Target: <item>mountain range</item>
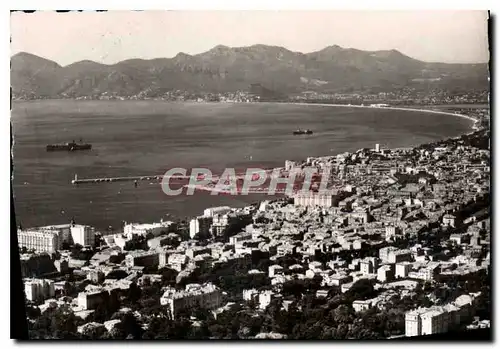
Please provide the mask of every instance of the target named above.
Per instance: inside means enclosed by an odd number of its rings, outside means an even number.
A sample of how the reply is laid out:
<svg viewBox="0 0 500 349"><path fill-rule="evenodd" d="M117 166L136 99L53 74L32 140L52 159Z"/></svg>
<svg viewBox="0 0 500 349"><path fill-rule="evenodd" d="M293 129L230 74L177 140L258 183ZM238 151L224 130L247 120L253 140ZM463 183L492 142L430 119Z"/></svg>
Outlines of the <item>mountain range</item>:
<svg viewBox="0 0 500 349"><path fill-rule="evenodd" d="M109 65L86 60L63 66L52 61L29 53L21 52L11 57L11 87L14 95L44 98L77 97L99 95L106 92L111 95L126 96L157 93L174 89L198 92L229 92L239 90L247 91L252 84L257 84L274 91L287 94L299 93L304 91L331 92L387 92L405 87L427 90L432 88L457 89L488 89L488 67L487 63L463 64L429 63L411 58L396 50L365 51L333 45L316 52L306 53L294 52L282 47L257 44L247 47L230 47L219 45L206 52L194 55L180 53L172 58L161 58L148 60L132 59Z"/></svg>

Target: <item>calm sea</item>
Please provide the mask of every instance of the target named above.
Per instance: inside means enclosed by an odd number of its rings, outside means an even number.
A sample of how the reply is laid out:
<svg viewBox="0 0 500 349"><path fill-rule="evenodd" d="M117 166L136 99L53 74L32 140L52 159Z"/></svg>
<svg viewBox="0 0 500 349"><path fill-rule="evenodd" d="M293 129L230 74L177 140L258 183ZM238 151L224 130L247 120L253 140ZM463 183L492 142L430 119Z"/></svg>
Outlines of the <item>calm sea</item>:
<svg viewBox="0 0 500 349"><path fill-rule="evenodd" d="M159 175L173 167L207 167L220 174L225 167L270 167L283 166L285 160L302 160L309 156L325 156L372 146L376 143L389 147L410 146L460 134L469 130L471 124L468 120L452 116L411 112L371 109L273 104L225 104L173 103L158 101L68 101L21 101L13 104L12 119L14 138L14 189L16 214L23 227L67 223L73 216L78 223L89 224L102 228L110 226L119 227L122 221L133 222L148 222L171 218L181 218L201 214L204 208L219 205L241 206L264 199L264 195L240 196L215 196L202 192L192 196L166 197L158 183L140 182L137 189L131 182L93 184L74 186L70 183L76 173L80 178L143 175ZM45 147L49 143L67 142L81 139L94 145L91 152L46 152ZM308 128L314 131L314 136L293 136L292 131L298 128Z"/></svg>

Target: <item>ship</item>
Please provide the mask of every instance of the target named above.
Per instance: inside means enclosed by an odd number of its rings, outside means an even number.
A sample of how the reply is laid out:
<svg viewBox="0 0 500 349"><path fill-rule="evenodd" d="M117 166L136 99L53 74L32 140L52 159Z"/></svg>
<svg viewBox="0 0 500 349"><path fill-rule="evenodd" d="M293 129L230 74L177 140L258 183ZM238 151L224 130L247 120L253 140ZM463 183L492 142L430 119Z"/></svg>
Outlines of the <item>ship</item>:
<svg viewBox="0 0 500 349"><path fill-rule="evenodd" d="M46 146L46 150L49 151L68 151L87 150L91 150L92 146L93 145L86 143L82 143L80 140L80 143L76 143L73 139L73 141L69 143L57 144L50 144Z"/></svg>
<svg viewBox="0 0 500 349"><path fill-rule="evenodd" d="M313 134L313 131L312 131L308 129L304 130L298 129L293 132L293 135L309 135Z"/></svg>

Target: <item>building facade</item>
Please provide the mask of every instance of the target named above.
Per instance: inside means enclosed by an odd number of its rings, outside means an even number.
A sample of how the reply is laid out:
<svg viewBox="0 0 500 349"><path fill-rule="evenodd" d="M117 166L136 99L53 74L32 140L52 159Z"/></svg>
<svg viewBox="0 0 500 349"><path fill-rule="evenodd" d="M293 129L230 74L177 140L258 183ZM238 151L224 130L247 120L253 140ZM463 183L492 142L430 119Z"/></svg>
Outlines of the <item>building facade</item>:
<svg viewBox="0 0 500 349"><path fill-rule="evenodd" d="M208 217L212 217L216 215L224 215L232 211L232 208L228 206L222 206L218 207L214 207L208 208L204 210L203 216Z"/></svg>
<svg viewBox="0 0 500 349"><path fill-rule="evenodd" d="M94 228L84 225L72 225L70 229L71 233L71 237L74 244L78 244L82 246L95 246L95 232Z"/></svg>
<svg viewBox="0 0 500 349"><path fill-rule="evenodd" d="M193 219L190 222L190 238L192 239L198 234L202 235L207 236L210 234L210 229L213 222L213 218L211 217L205 217L201 216Z"/></svg>
<svg viewBox="0 0 500 349"><path fill-rule="evenodd" d="M181 291L178 291L172 288L168 288L160 299L160 304L167 307L169 315L173 319L182 311L188 311L196 307L209 310L217 309L221 306L222 300L222 292L218 287L210 283L202 285L196 284L187 285L185 290Z"/></svg>
<svg viewBox="0 0 500 349"><path fill-rule="evenodd" d="M27 300L35 302L39 302L55 297L55 292L54 283L52 280L42 279L29 279L24 281L24 287L26 298Z"/></svg>
<svg viewBox="0 0 500 349"><path fill-rule="evenodd" d="M174 223L170 221L161 221L158 223L150 223L144 224L134 223L126 224L124 227L124 234L129 240L134 236L132 235L145 236L151 234L156 237L164 233L168 233L173 229Z"/></svg>
<svg viewBox="0 0 500 349"><path fill-rule="evenodd" d="M104 290L100 291L86 292L80 292L77 299L78 305L81 309L88 310L95 309L106 300L106 296L108 296L108 292Z"/></svg>
<svg viewBox="0 0 500 349"><path fill-rule="evenodd" d="M295 206L300 206L313 207L317 206L326 208L333 207L334 203L334 194L330 193L306 192L308 193L299 193L293 196Z"/></svg>
<svg viewBox="0 0 500 349"><path fill-rule="evenodd" d="M47 252L52 253L60 249L61 245L58 232L50 230L43 231L33 230L29 230L25 231L18 231L18 241L19 247L24 247L29 250L33 249L37 252Z"/></svg>
<svg viewBox="0 0 500 349"><path fill-rule="evenodd" d="M147 267L148 266L159 266L159 253L156 251L133 251L125 256L126 265L130 267L139 266Z"/></svg>

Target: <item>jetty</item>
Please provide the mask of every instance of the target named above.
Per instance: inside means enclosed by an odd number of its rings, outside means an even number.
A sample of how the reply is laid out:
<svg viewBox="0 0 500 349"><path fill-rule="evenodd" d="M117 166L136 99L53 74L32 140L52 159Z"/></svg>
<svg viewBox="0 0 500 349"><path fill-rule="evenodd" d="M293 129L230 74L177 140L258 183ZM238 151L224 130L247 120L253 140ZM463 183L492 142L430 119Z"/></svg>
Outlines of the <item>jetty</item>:
<svg viewBox="0 0 500 349"><path fill-rule="evenodd" d="M156 180L161 181L166 177L163 175L139 176L117 177L92 178L79 179L75 173L75 178L71 182L71 184L78 184L97 183L108 182L131 181L145 181L143 180L149 181ZM174 176L169 176L170 179L189 179L191 176L176 175Z"/></svg>
<svg viewBox="0 0 500 349"><path fill-rule="evenodd" d="M86 178L79 178L76 173L74 178L70 183L74 185L81 184L87 184L108 182L131 181L137 182L140 181L155 181L153 180L162 181L166 179L182 180L191 179L193 175L173 175L169 176L161 175L130 176L116 177ZM272 178L276 177L272 170L278 170L282 172L283 168L276 168L274 169L265 169L268 178ZM235 177L237 181L238 180L244 180L246 175L245 173L237 173ZM210 177L210 181L219 181L221 177L218 175L213 175Z"/></svg>

